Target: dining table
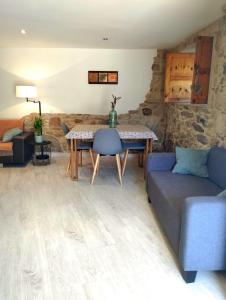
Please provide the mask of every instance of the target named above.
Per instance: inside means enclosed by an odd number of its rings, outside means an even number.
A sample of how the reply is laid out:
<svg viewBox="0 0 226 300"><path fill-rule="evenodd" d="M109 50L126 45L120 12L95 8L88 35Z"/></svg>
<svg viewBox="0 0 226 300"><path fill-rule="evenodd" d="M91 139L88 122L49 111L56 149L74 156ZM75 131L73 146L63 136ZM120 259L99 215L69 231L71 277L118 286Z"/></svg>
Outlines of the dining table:
<svg viewBox="0 0 226 300"><path fill-rule="evenodd" d="M76 124L68 133L66 136L66 139L70 140L70 153L71 161L70 176L72 180L78 180L78 158L77 145L78 141L84 140L88 140L93 141L94 137L96 131L103 128L109 128L109 125L95 124ZM146 158L148 157L148 153L152 152L152 147L153 141L157 141L158 139L155 133L145 125L135 124L133 125L128 124L124 125L119 125L115 128L118 132L121 139L124 140L146 140L144 153Z"/></svg>

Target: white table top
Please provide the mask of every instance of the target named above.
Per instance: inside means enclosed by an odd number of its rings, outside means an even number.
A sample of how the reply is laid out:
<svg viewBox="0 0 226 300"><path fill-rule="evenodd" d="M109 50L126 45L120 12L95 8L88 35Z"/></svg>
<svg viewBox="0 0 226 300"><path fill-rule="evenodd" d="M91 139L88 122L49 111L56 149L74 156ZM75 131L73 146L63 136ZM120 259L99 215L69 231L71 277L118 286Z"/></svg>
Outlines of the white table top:
<svg viewBox="0 0 226 300"><path fill-rule="evenodd" d="M143 125L119 125L115 128L119 133L121 139L149 139L158 140L158 139L154 132L152 131L147 127ZM78 124L79 125L75 125L72 129L66 136L67 139L93 139L95 132L99 129L105 128L109 128L109 126L108 125L104 125Z"/></svg>

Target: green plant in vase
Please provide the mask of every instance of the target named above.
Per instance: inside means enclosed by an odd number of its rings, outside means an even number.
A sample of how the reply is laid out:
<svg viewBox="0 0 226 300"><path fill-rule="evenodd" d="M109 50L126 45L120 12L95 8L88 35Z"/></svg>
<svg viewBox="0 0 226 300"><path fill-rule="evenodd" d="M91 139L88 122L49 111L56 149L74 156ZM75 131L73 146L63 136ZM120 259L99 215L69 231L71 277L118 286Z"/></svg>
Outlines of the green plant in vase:
<svg viewBox="0 0 226 300"><path fill-rule="evenodd" d="M113 100L112 102L111 100L111 111L109 113L109 127L111 128L115 128L117 125L117 111L115 109L117 102L117 101L121 99L121 97L117 97L113 95L112 94Z"/></svg>
<svg viewBox="0 0 226 300"><path fill-rule="evenodd" d="M35 138L36 143L41 143L43 142L42 129L42 118L40 117L36 117L34 122L34 126Z"/></svg>

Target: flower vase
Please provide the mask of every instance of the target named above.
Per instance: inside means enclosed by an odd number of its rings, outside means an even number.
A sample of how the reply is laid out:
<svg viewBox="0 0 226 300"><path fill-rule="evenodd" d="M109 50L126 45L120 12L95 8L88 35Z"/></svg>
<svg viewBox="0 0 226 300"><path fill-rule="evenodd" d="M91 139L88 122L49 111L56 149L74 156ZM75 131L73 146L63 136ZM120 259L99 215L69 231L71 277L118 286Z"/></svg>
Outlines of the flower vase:
<svg viewBox="0 0 226 300"><path fill-rule="evenodd" d="M111 128L115 128L117 125L117 112L113 107L112 109L109 113L109 127Z"/></svg>

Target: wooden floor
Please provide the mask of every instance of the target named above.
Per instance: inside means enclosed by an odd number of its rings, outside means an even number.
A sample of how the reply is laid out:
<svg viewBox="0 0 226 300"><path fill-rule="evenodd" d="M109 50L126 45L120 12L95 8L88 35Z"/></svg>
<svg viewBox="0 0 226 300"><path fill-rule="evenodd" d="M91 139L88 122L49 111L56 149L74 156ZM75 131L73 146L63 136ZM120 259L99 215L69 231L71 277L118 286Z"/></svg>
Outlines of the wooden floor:
<svg viewBox="0 0 226 300"><path fill-rule="evenodd" d="M90 186L91 169L87 166L80 170L81 181L73 182L65 176L66 158L63 154L54 156L51 166L41 167L34 167L30 165L25 168L14 168L0 169L0 300L34 299L59 300L81 299L108 300L124 300L193 299L203 300L214 299L226 299L226 277L225 273L199 272L195 284L186 285L179 274L173 255L168 244L159 228L158 224L148 203L145 191L142 170L136 167L136 163L133 159L129 159L122 188L118 182L115 160L104 159L94 185Z"/></svg>

